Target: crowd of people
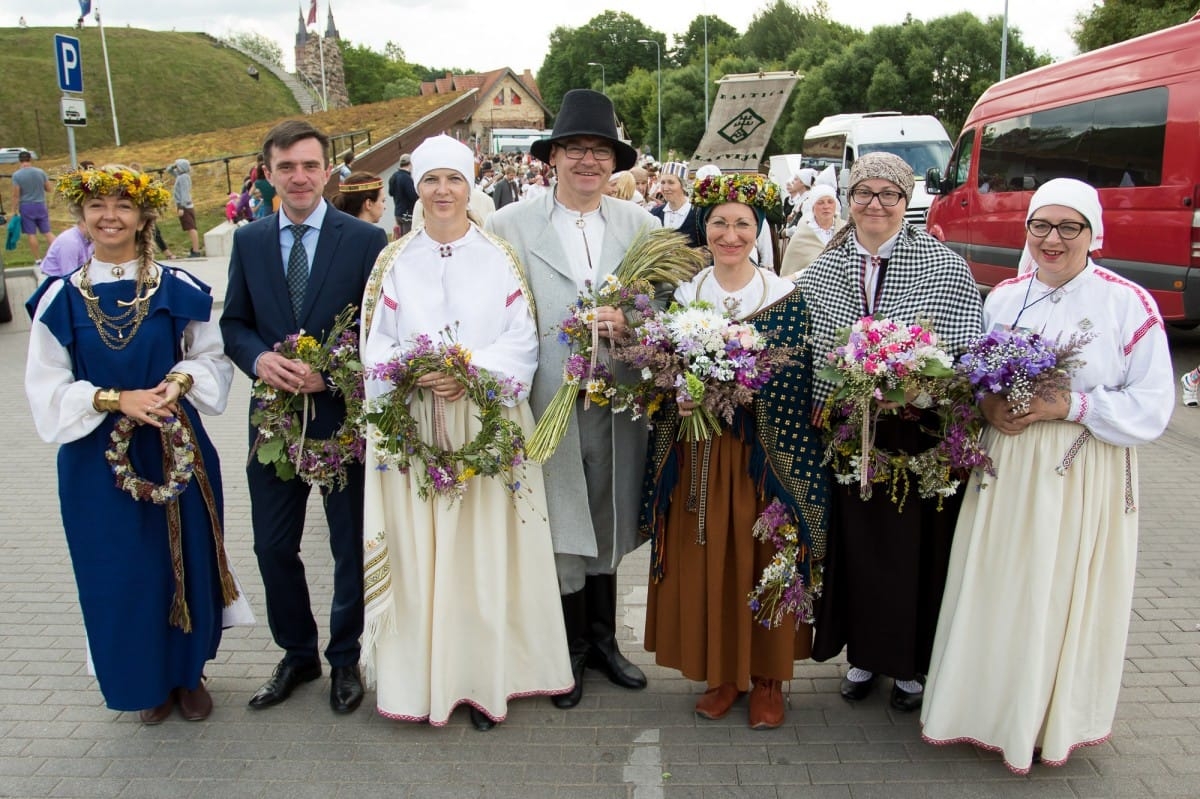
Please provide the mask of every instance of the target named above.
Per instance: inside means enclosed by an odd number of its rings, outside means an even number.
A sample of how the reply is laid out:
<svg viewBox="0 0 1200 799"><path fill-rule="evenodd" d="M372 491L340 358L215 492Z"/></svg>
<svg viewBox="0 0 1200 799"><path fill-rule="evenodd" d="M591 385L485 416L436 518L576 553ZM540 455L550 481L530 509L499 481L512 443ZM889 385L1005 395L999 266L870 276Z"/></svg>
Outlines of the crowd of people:
<svg viewBox="0 0 1200 799"><path fill-rule="evenodd" d="M1012 771L1065 762L1072 750L1110 736L1120 683L1137 548L1137 449L1164 432L1173 407L1173 379L1163 322L1147 292L1090 260L1104 227L1097 190L1076 180L1049 180L1028 206L1026 256L1032 268L981 298L964 260L904 218L915 185L911 167L890 153L864 155L849 171L846 223L835 191L804 169L791 177L781 209L764 179L647 160L618 136L610 99L590 89L567 92L552 133L525 153L487 162L450 136L434 136L400 157L397 181L345 168L332 203L322 199L331 171L325 134L296 119L272 128L246 186L269 211L234 234L227 292L219 320L208 287L184 270L155 262L153 229L161 214L189 200L128 166L84 166L57 181L78 223L84 265L49 278L27 304L33 323L25 384L39 435L61 445L59 493L92 664L107 705L157 725L177 709L192 721L211 713L203 666L216 655L223 626L254 620L224 549L222 467L199 416L224 412L235 365L263 389L251 400L249 454L226 453L227 462L246 461L253 537L270 631L283 657L248 705L267 709L331 668L330 705L338 713L353 712L371 688L380 715L443 726L461 705L481 732L505 721L511 701L542 695L564 710L581 703L589 669L630 690L645 689L648 676L619 648L617 572L624 556L649 540L653 551L644 642L655 663L704 684L694 708L702 719L723 719L746 693L748 726L770 730L785 722L784 688L798 659L848 659L840 696L857 703L889 676L894 710L920 713L924 739L998 750ZM613 278L636 243L662 227L680 232L676 246L703 248L708 265L679 286L656 285L650 307L703 302L768 335L793 357L707 441L680 436L699 400L681 395L644 418L614 413L580 390L560 446L546 462L472 463L460 484L442 485L434 463L382 469L402 420L401 463L416 451L463 458L497 430L523 441L558 397L572 352L557 326L580 295ZM833 479L824 454L837 388L822 370L841 330L865 317L933 326L951 357L996 329L1080 338L1084 363L1063 387L1019 407L997 393L979 401L994 470L979 470L955 492L904 501ZM319 484L335 570L324 651L300 551L311 484L268 464L257 419L265 397L294 396L304 405L303 439L336 441L355 399L283 343L333 329L350 307L358 317L367 414L365 453L335 486ZM777 549L754 531L774 507L797 527L795 563L811 582L812 613L789 609L780 624L763 624L747 600ZM904 456L939 444L934 411L917 396L873 400L874 444ZM632 319L616 305L600 305L589 316L598 352L627 341ZM439 341L469 354L469 367L445 358L408 383L396 382ZM397 199L393 242L379 226L385 190ZM788 235L780 261L768 219L775 215Z"/></svg>

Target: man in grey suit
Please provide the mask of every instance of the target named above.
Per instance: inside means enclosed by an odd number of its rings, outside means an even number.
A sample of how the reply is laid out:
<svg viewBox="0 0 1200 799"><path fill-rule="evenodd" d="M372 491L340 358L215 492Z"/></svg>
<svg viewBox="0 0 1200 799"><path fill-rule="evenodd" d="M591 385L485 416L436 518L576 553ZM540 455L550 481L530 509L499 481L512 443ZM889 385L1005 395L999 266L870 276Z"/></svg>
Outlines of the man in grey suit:
<svg viewBox="0 0 1200 799"><path fill-rule="evenodd" d="M640 230L658 225L646 211L635 204L604 196L613 169L627 170L636 162L637 152L618 138L612 102L603 94L589 90L570 90L565 96L551 136L530 146L533 156L556 167L558 182L554 191L504 207L490 217L485 227L513 244L526 270L530 287L538 306L539 361L531 392L531 406L540 417L560 385L568 348L557 341L555 330L586 281L596 282L614 272ZM617 685L636 690L646 686L645 674L621 654L616 643L616 571L623 556L639 544L637 528L647 436L645 424L593 405L586 409L580 399L575 417L556 453L545 465L547 499L563 610L575 679L574 691L552 698L557 707L569 708L581 701L585 666L600 669ZM618 308L599 308L599 335L608 338L619 336L627 324Z"/></svg>
<svg viewBox="0 0 1200 799"><path fill-rule="evenodd" d="M341 425L346 415L345 399L328 391L324 375L273 350L273 344L303 329L322 339L346 305L359 306L370 271L387 238L382 230L335 209L321 195L329 176L328 138L304 120L288 120L270 130L263 145L268 178L282 200L279 212L236 230L231 257L227 292L220 324L227 354L251 379L258 378L278 390L309 395L314 411L305 434L312 438L329 438ZM255 551L263 581L268 618L274 640L286 652L271 677L250 699L250 708L265 708L286 700L297 686L321 676L318 636L300 551L310 487L298 478L282 480L252 454L246 463ZM352 463L344 489L322 491L334 564L333 597L329 620L330 639L324 653L331 667L330 705L336 713L350 713L362 702L363 690L358 664L364 611L362 542L364 466ZM252 448L257 432L251 424L250 439Z"/></svg>

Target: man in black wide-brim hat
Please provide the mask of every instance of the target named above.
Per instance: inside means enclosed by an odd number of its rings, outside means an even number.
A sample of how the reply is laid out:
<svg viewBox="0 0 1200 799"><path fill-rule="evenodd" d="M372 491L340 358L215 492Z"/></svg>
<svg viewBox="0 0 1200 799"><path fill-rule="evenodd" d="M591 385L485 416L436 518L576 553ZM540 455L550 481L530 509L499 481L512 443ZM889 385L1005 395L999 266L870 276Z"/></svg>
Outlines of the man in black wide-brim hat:
<svg viewBox="0 0 1200 799"><path fill-rule="evenodd" d="M600 92L579 89L566 92L550 138L532 143L531 154L556 168L558 181L553 191L503 208L488 219L487 228L513 244L527 272L529 286L541 311L538 315L540 355L531 393L532 410L540 417L561 384L569 348L557 340L557 327L587 282L596 283L616 270L637 233L658 223L637 204L605 196L605 189L614 170L627 170L636 162L637 152L619 138L612 101ZM644 423L593 404L585 409L582 397L561 445L545 466L546 491L562 604L575 680L574 691L552 699L558 707L573 707L582 699L584 667L599 669L618 685L635 690L646 687L645 674L621 654L616 643L616 572L622 557L640 543L637 528L647 429ZM617 308L607 307L598 309L600 337L619 337L627 322Z"/></svg>

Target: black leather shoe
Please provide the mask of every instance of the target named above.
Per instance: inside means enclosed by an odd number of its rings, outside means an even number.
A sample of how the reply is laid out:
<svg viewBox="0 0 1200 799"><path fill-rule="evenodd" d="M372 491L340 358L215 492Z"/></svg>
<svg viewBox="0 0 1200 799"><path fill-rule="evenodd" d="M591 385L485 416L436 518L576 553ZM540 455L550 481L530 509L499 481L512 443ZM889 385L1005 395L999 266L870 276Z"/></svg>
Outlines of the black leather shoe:
<svg viewBox="0 0 1200 799"><path fill-rule="evenodd" d="M484 713L472 705L469 707L471 723L477 731L488 731L495 727L497 723Z"/></svg>
<svg viewBox="0 0 1200 799"><path fill-rule="evenodd" d="M910 693L903 690L893 684L890 701L891 707L901 712L910 713L921 708L923 700L923 691L916 693Z"/></svg>
<svg viewBox="0 0 1200 799"><path fill-rule="evenodd" d="M872 691L876 677L873 675L868 680L857 682L849 680L848 677L844 677L841 682L840 693L843 699L853 702L865 699Z"/></svg>
<svg viewBox="0 0 1200 799"><path fill-rule="evenodd" d="M617 647L615 639L593 643L589 653L587 665L592 668L604 672L613 683L622 687L635 690L645 689L647 680L642 670L624 657Z"/></svg>
<svg viewBox="0 0 1200 799"><path fill-rule="evenodd" d="M364 695L364 691L358 665L354 664L349 666L332 667L331 672L331 681L330 704L334 712L343 714L353 712L361 703Z"/></svg>
<svg viewBox="0 0 1200 799"><path fill-rule="evenodd" d="M567 709L575 707L581 700L583 692L584 672L587 659L586 651L571 655L571 664L574 681L574 686L570 692L553 696L551 698L552 704L561 709Z"/></svg>
<svg viewBox="0 0 1200 799"><path fill-rule="evenodd" d="M287 699L298 685L320 678L322 672L320 662L303 664L289 663L286 659L278 664L272 676L249 700L249 707L259 709L277 704Z"/></svg>

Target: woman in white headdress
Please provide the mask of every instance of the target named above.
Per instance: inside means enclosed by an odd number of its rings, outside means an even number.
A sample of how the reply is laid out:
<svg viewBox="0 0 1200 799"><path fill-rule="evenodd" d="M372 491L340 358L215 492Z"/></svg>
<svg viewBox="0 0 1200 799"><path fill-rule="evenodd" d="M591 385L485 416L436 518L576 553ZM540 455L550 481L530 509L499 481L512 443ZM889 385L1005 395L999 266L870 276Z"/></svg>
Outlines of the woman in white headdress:
<svg viewBox="0 0 1200 799"><path fill-rule="evenodd" d="M690 247L700 247L703 241L698 222L697 210L690 201L691 184L688 180L688 165L680 162L667 162L662 164L659 173L659 189L664 199L664 204L651 210L651 214L659 220L664 228L675 230L688 236Z"/></svg>
<svg viewBox="0 0 1200 799"><path fill-rule="evenodd" d="M574 686L562 616L545 610L558 607L558 588L541 469L516 466L511 485L499 476L472 478L463 497L454 502L437 493L422 499L416 464L410 472L368 468L364 521L366 620L362 652L368 684L375 683L380 715L443 726L457 705L468 704L474 727L485 731L506 717L509 699L520 696L561 694ZM424 212L424 225L382 250L368 283L363 301L362 361L368 371L411 348L418 334L436 340L448 326L456 330L456 341L470 351L472 366L521 385L515 405L500 412L527 432L534 426L526 395L537 365L538 344L533 305L520 264L507 243L483 231L468 216L474 160L468 147L445 135L427 139L412 154L413 176ZM457 450L470 443L482 430L481 411L451 374L436 372L422 376L408 404L421 440ZM392 389L389 383L367 380L367 401L372 402ZM376 465L374 425L368 426L367 464Z"/></svg>
<svg viewBox="0 0 1200 799"><path fill-rule="evenodd" d="M1034 397L1026 413L1015 413L1002 396L990 395L981 405L990 426L984 441L997 470L966 492L955 533L922 714L924 738L934 744L966 742L1000 752L1008 769L1025 774L1034 761L1061 766L1075 748L1109 739L1121 683L1137 553L1137 445L1151 442L1164 431L1173 408L1173 375L1163 323L1153 300L1141 287L1095 264L1087 255L1103 231L1098 193L1089 185L1069 178L1046 182L1033 196L1028 212L1026 249L1034 269L993 289L984 306L985 330L1020 329L1063 341L1074 335L1089 337L1082 351L1083 365L1070 375L1070 387L1052 398Z"/></svg>
<svg viewBox="0 0 1200 799"><path fill-rule="evenodd" d="M805 197L800 221L790 239L781 264L780 275L785 278L795 280L800 272L815 260L830 242L833 236L846 222L840 218L840 206L835 189L823 184L812 187Z"/></svg>

